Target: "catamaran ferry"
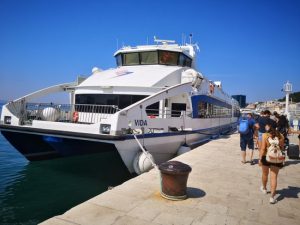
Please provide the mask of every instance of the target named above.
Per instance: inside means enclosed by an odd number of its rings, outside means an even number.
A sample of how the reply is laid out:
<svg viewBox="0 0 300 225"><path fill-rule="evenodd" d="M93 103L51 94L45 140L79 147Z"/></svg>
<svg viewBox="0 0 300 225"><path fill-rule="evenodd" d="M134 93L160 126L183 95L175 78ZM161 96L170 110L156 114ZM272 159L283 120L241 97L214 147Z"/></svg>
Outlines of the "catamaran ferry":
<svg viewBox="0 0 300 225"><path fill-rule="evenodd" d="M114 54L117 66L113 69L103 70L93 68L91 76L85 79L79 79L75 82L61 84L40 90L10 102L3 106L0 125L1 134L22 154L30 161L50 159L83 154L98 153L106 157L110 152L121 158L130 173L141 173L149 169L149 161L145 154L149 154L157 164L168 160L194 145L215 135L235 130L239 113L239 104L222 90L221 82L214 82L209 80L196 69L196 59L197 45L191 44L177 45L175 41L155 39L155 43L151 45L121 48ZM38 103L35 99L58 92L64 92L70 96L69 104ZM140 149L145 148L146 153Z"/></svg>

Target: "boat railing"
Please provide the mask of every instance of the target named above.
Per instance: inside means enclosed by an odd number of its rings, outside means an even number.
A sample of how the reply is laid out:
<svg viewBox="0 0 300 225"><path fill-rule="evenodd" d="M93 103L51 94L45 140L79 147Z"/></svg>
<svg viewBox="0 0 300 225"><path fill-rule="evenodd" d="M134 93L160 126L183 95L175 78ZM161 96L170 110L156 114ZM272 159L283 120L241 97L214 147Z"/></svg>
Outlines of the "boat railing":
<svg viewBox="0 0 300 225"><path fill-rule="evenodd" d="M198 117L201 118L223 118L232 117L232 111L233 110L225 108L227 109L199 109L198 112Z"/></svg>
<svg viewBox="0 0 300 225"><path fill-rule="evenodd" d="M296 110L298 109L294 110L290 110L289 113L292 118L295 118L300 119L300 110Z"/></svg>
<svg viewBox="0 0 300 225"><path fill-rule="evenodd" d="M20 124L32 124L33 120L47 121L58 122L75 123L92 124L100 122L101 120L109 118L113 114L120 110L116 105L103 105L81 104L65 104L43 103L26 103L19 101L9 103L7 107L11 112L13 114L20 119Z"/></svg>
<svg viewBox="0 0 300 225"><path fill-rule="evenodd" d="M168 110L150 109L146 109L147 116L150 118L163 118L182 117L192 117L192 111L186 110ZM198 117L201 118L228 118L232 117L232 113L231 109L217 109L209 111L210 110L204 109L206 110L199 110L198 113Z"/></svg>
<svg viewBox="0 0 300 225"><path fill-rule="evenodd" d="M180 117L184 117L182 116L192 117L192 111L182 110L170 110L150 109L146 109L146 113L149 118L165 118Z"/></svg>

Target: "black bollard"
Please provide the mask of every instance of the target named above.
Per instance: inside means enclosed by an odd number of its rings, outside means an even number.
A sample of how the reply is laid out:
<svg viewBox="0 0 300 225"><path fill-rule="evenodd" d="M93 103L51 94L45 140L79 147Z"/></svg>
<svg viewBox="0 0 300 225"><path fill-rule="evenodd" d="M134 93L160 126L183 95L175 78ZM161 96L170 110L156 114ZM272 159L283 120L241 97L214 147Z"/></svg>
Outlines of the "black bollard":
<svg viewBox="0 0 300 225"><path fill-rule="evenodd" d="M168 161L170 162L166 162L159 165L160 175L161 173L161 193L162 197L163 197L170 200L183 200L187 198L187 192L186 194L188 176L192 169L189 165L182 163L178 161Z"/></svg>

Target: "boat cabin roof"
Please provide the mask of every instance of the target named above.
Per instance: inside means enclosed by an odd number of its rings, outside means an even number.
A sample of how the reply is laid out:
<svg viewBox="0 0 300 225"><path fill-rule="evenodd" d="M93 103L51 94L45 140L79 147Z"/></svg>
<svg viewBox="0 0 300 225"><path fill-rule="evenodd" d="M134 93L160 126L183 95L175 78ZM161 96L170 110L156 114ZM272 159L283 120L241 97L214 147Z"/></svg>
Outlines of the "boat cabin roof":
<svg viewBox="0 0 300 225"><path fill-rule="evenodd" d="M183 53L187 56L191 58L194 58L193 50L193 48L191 45L187 45L181 46L177 44L165 44L161 45L144 45L132 47L133 46L125 46L115 52L114 56L115 56L121 53L140 52L151 51L155 51L160 50L176 52Z"/></svg>

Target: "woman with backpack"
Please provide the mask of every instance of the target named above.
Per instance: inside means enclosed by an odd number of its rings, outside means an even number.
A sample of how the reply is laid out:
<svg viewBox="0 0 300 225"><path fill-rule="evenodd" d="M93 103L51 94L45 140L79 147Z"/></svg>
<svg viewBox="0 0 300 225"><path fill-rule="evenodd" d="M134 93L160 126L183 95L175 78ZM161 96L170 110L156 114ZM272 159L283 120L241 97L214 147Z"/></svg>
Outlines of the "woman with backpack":
<svg viewBox="0 0 300 225"><path fill-rule="evenodd" d="M259 164L262 168L262 182L261 191L265 194L267 194L267 190L266 186L267 186L269 172L270 174L270 186L271 192L270 203L272 204L276 203L276 199L274 198L276 193L277 183L277 179L279 171L283 166L283 163L285 158L282 152L284 145L284 136L279 132L268 122L265 127L266 132L262 136L262 142L260 150Z"/></svg>

